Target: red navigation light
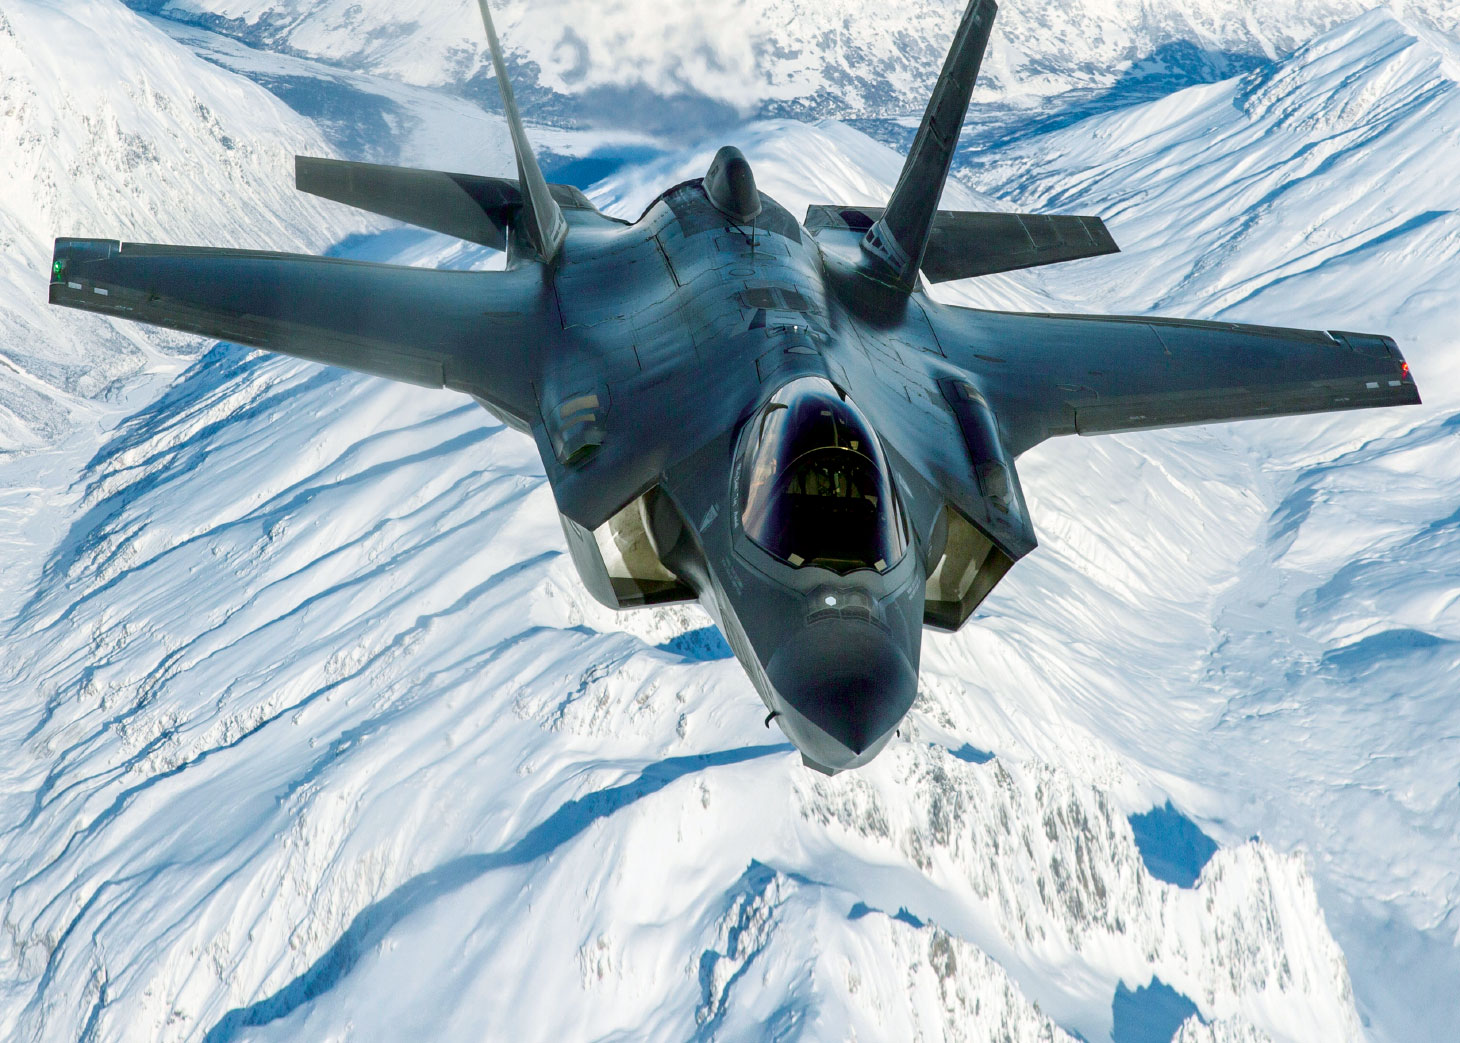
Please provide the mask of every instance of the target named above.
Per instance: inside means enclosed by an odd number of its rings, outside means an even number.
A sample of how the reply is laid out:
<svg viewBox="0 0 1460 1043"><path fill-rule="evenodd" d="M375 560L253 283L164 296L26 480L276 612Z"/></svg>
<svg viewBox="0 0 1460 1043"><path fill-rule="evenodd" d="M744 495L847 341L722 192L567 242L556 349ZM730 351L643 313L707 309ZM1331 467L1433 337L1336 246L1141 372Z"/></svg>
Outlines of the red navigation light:
<svg viewBox="0 0 1460 1043"><path fill-rule="evenodd" d="M1410 364L1406 361L1401 363L1401 371L1405 376L1409 375L1410 371Z"/></svg>

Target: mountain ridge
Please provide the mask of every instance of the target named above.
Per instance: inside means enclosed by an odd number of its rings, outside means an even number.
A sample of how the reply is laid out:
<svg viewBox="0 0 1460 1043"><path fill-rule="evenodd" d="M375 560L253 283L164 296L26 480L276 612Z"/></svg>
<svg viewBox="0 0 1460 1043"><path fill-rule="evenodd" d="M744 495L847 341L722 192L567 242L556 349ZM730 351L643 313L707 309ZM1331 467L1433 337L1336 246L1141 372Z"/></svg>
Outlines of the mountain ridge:
<svg viewBox="0 0 1460 1043"><path fill-rule="evenodd" d="M461 399L215 345L110 433L75 478L75 500L29 508L55 535L41 579L9 615L0 730L5 890L0 1023L13 1038L281 1039L411 1032L439 1038L741 1038L773 1025L787 1037L1110 1037L1114 997L1172 986L1196 1008L1177 1040L1422 1039L1452 1012L1414 1002L1453 968L1454 949L1422 944L1390 968L1362 903L1413 927L1396 940L1441 943L1456 912L1448 848L1456 725L1445 694L1454 646L1453 398L1442 346L1457 248L1444 217L1414 224L1413 214L1452 211L1449 87L1411 90L1350 141L1300 119L1274 129L1263 112L1344 112L1377 83L1436 83L1405 22L1368 17L1275 68L1030 139L1002 163L964 162L958 205L1091 207L1109 213L1126 254L946 288L951 299L993 307L1078 310L1116 302L1295 323L1334 304L1402 336L1430 405L1421 410L1049 443L1020 462L1042 543L962 634L929 637L919 702L902 739L866 771L829 780L808 774L761 723L761 708L692 607L614 617L584 594L566 558L534 448ZM885 198L900 158L848 127L777 122L739 133L764 187L787 205ZM1170 799L1222 844L1188 890L1147 870L1127 816ZM592 194L625 214L680 171L703 172L705 146L622 168ZM413 232L353 243L357 255L417 264L493 264L485 254ZM1291 243L1343 212L1338 254L1289 269ZM1271 101L1248 112L1229 99L1266 88ZM1254 234L1203 240L1235 219ZM1194 234L1162 235L1177 214Z"/></svg>

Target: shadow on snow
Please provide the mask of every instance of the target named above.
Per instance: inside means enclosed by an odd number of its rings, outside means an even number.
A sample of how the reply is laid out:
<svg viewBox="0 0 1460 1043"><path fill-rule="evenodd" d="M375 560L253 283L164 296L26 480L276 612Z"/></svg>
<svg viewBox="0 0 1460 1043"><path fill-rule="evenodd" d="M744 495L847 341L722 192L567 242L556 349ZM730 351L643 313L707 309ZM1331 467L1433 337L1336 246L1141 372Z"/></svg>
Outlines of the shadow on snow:
<svg viewBox="0 0 1460 1043"><path fill-rule="evenodd" d="M1197 1007L1191 1000L1153 976L1149 985L1130 991L1122 980L1119 984L1112 1004L1113 1020L1112 1043L1170 1043L1182 1024L1194 1014L1202 1021Z"/></svg>
<svg viewBox="0 0 1460 1043"><path fill-rule="evenodd" d="M1163 807L1157 807L1148 812L1129 816L1138 850L1148 871L1158 879L1185 888L1193 887L1205 866L1218 849L1218 845L1168 801Z"/></svg>
<svg viewBox="0 0 1460 1043"><path fill-rule="evenodd" d="M511 846L496 852L460 856L401 884L395 890L360 911L337 941L305 971L273 995L248 1006L228 1011L204 1037L205 1043L228 1043L243 1029L265 1025L285 1017L337 985L405 918L497 869L527 864L551 853L597 822L659 791L680 778L706 768L735 764L790 751L788 743L739 748L712 754L673 757L648 766L633 780L568 801Z"/></svg>

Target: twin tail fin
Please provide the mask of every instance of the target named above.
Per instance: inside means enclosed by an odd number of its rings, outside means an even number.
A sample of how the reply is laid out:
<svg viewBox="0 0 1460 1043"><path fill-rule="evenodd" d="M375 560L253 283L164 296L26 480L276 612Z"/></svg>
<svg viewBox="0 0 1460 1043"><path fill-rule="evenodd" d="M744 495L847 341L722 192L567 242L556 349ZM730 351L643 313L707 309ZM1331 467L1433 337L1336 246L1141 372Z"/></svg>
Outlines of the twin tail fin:
<svg viewBox="0 0 1460 1043"><path fill-rule="evenodd" d="M296 184L299 190L414 225L505 251L510 241L514 253L548 265L556 257L569 230L563 209L598 211L577 188L547 183L523 127L486 0L478 1L513 143L518 176L517 180L308 157L296 157Z"/></svg>
<svg viewBox="0 0 1460 1043"><path fill-rule="evenodd" d="M567 225L558 203L550 191L526 136L506 69L501 49L486 0L478 0L493 63L516 155L518 174L524 201L522 226L525 236L540 262L549 263L555 258L567 233Z"/></svg>
<svg viewBox="0 0 1460 1043"><path fill-rule="evenodd" d="M908 293L914 288L967 109L997 11L995 0L971 0L964 14L898 182L884 212L861 241L871 269Z"/></svg>

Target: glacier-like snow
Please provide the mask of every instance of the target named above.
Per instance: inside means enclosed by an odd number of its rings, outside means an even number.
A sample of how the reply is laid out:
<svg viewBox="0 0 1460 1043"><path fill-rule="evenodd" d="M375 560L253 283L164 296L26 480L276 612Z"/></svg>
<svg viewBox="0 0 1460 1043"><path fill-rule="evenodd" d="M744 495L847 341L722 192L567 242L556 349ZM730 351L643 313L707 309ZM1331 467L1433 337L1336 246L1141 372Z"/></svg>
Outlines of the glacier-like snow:
<svg viewBox="0 0 1460 1043"><path fill-rule="evenodd" d="M958 636L928 635L919 702L899 741L867 769L826 780L803 769L694 607L615 616L592 601L572 574L534 447L466 400L219 345L191 357L151 340L151 375L118 362L107 407L1 464L7 492L0 730L0 1036L22 1040L573 1039L1110 1039L1118 997L1181 996L1195 1008L1178 1042L1444 1039L1459 1019L1460 751L1456 400L1451 324L1460 272L1457 41L1438 9L1367 14L1248 74L1027 138L1002 154L966 154L945 203L1105 213L1125 254L939 289L955 299L1005 308L1150 311L1393 332L1414 365L1426 407L1047 443L1020 461L1041 544ZM14 220L4 274L39 300L50 234L73 232L304 248L369 225L291 194L287 154L323 148L317 132L243 79L193 56L114 3L17 0L0 25L0 76L22 102L0 113L10 199L54 198ZM784 203L881 201L901 167L898 155L842 124L770 121L736 131L764 188ZM1128 817L1170 801L1221 844L1190 888L1161 881L1146 868ZM626 167L592 190L600 204L632 216L665 184L702 173L718 140ZM415 264L482 265L495 259L436 236L398 232L346 244L354 254ZM392 95L417 151L437 146L451 100ZM135 336L82 315L50 349L74 367L87 340ZM99 71L70 91L42 73L90 41ZM123 130L162 173L134 180L113 169ZM45 136L97 142L91 162L48 163ZM198 39L216 62L278 72L279 64ZM196 95L223 126L153 115ZM358 40L389 49L364 10L339 12ZM6 357L51 332L6 325L0 339ZM3 321L60 322L51 311L8 301ZM239 170L219 132L260 157ZM109 104L122 131L87 136Z"/></svg>
<svg viewBox="0 0 1460 1043"><path fill-rule="evenodd" d="M44 304L53 237L103 234L139 241L223 242L320 250L358 220L329 222L319 203L290 190L293 152L325 149L316 129L264 90L218 71L114 3L81 2L8 4L0 12L0 140L5 144L0 172L0 294L6 305L0 316L0 454L49 446L75 428L116 381L146 366L162 364L148 346L183 339L66 316ZM254 133L260 123L271 128L263 142Z"/></svg>
<svg viewBox="0 0 1460 1043"><path fill-rule="evenodd" d="M667 4L628 0L500 0L494 16L519 73L540 106L614 125L657 118L635 108L699 97L722 117L739 113L852 116L920 114L966 0L940 0L871 6L855 0L688 0ZM1022 99L1025 103L1075 90L1106 89L1129 82L1186 83L1219 79L1280 55L1373 6L1371 0L1171 0L1158 4L1097 0L1013 0L1002 5L976 97ZM492 90L476 4L468 0L409 8L379 0L130 0L131 6L219 29L244 41L422 85L472 88L489 100ZM1404 0L1406 16L1452 32L1460 23L1452 0Z"/></svg>

